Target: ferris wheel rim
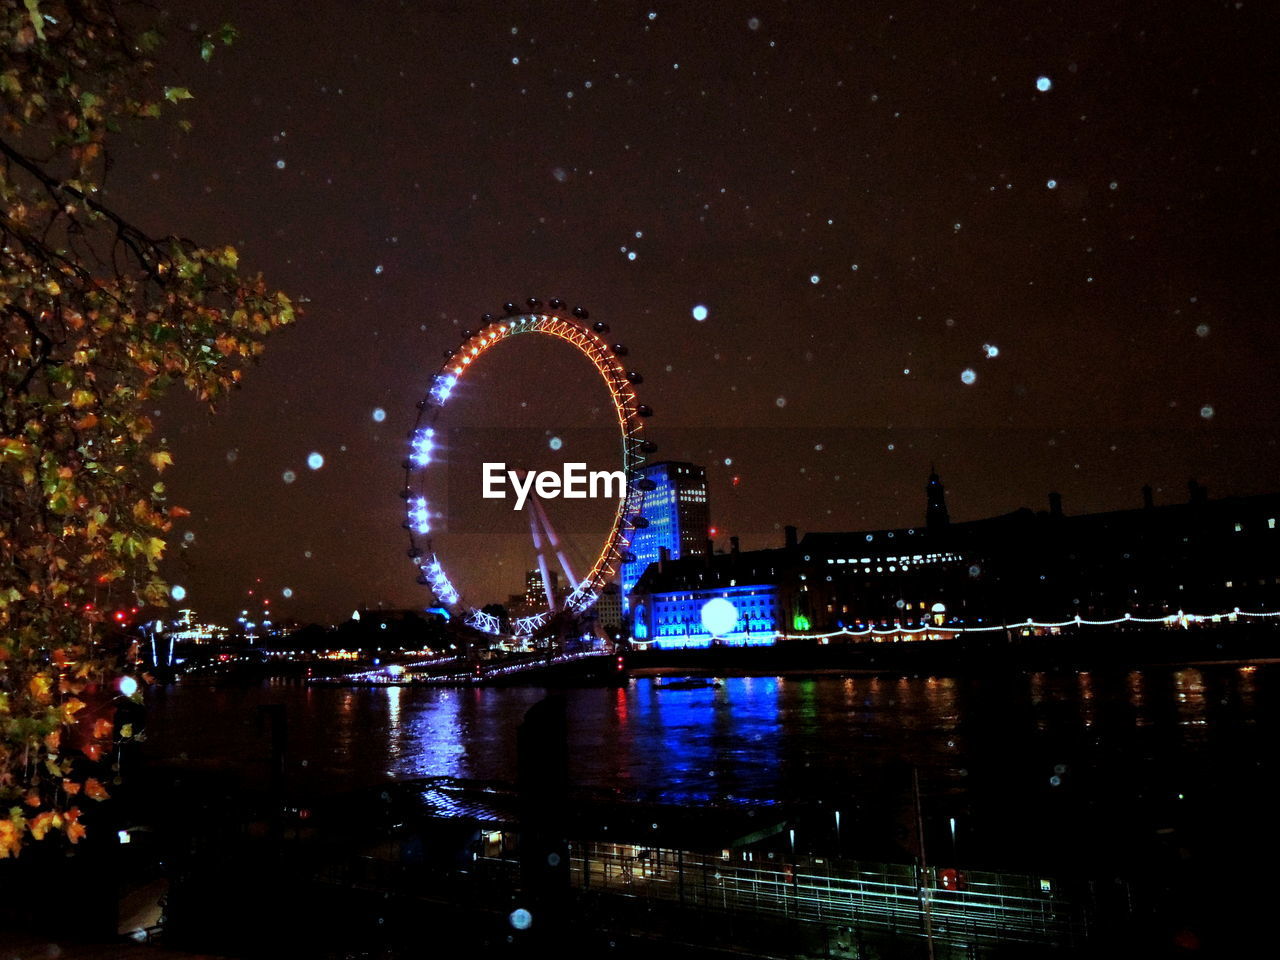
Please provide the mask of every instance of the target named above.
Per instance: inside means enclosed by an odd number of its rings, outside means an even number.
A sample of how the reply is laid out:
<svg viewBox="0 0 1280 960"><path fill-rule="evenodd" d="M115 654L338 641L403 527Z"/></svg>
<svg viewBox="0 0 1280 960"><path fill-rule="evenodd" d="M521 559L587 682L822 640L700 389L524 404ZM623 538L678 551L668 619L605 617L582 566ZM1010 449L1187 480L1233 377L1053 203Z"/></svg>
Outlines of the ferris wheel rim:
<svg viewBox="0 0 1280 960"><path fill-rule="evenodd" d="M439 603L473 629L503 637L497 618L468 604L448 576L433 545L429 504L424 494L416 496L412 487L415 474L425 477L430 466L436 424L455 386L485 352L513 337L526 334L546 334L570 344L591 362L611 393L622 447L622 468L627 481L616 505L610 531L591 569L575 585L563 607L574 613L586 612L597 602L602 588L628 558L635 522L644 506L643 475L638 471L653 446L645 441L643 422L653 411L640 402L635 387L643 378L622 363L625 348L612 345L600 334L609 332L606 324L588 324L586 311L577 308L567 317L561 310L512 312L508 304L508 315L499 319L486 315L484 326L467 336L456 350L448 352L444 363L431 379L427 394L418 404L419 412L409 436L412 454L404 461L405 483L402 493L408 513L404 526L409 532L409 556L419 571L418 582L430 588ZM509 637L525 640L550 621L554 613L549 606L541 612L513 621Z"/></svg>

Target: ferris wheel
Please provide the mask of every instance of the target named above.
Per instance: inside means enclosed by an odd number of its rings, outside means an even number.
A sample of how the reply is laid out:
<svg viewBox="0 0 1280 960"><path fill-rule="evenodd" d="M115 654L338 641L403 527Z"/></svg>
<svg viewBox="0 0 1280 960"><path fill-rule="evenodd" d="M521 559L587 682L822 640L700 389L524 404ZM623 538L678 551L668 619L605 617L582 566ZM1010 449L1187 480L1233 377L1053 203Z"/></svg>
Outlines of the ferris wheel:
<svg viewBox="0 0 1280 960"><path fill-rule="evenodd" d="M433 466L439 463L437 435L440 419L454 389L485 353L516 336L532 334L555 338L573 347L590 361L609 390L618 423L620 464L627 481L613 513L612 525L592 565L580 579L574 576L559 539L536 497L527 504L531 535L546 595L546 609L511 621L511 634L522 640L533 636L558 614L581 615L595 604L604 585L615 575L620 564L635 560L629 549L634 532L649 525L643 514L644 495L655 488L654 482L641 474L638 467L658 448L644 437L643 423L654 411L639 401L635 389L644 378L623 364L628 348L605 340L610 327L601 321L589 322L588 311L579 306L569 310L560 298L544 302L530 297L523 306L513 302L504 303L504 317L484 314L479 331L464 330L460 347L446 351L444 363L431 380L427 395L417 403L419 412L410 439L402 496L408 505L405 526L410 536L409 556L419 571L418 582L430 588L439 604L470 627L497 636L503 635L498 617L466 603L463 592L450 577L432 541L432 509L425 484ZM548 579L548 552L556 557L572 590L560 605Z"/></svg>

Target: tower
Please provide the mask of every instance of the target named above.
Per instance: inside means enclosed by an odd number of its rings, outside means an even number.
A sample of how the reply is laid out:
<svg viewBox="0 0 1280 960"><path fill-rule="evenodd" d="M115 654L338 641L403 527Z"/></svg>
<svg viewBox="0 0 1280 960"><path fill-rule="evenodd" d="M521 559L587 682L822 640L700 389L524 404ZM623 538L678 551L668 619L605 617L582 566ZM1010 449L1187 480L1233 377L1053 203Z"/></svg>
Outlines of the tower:
<svg viewBox="0 0 1280 960"><path fill-rule="evenodd" d="M666 548L669 559L706 554L709 525L709 512L705 469L692 463L678 462L661 462L647 465L640 470L643 476L653 481L656 488L645 493L641 513L649 524L635 531L630 548L635 560L623 564L621 582L624 601L629 602L630 593L648 565L659 560L662 549Z"/></svg>
<svg viewBox="0 0 1280 960"><path fill-rule="evenodd" d="M942 529L949 525L949 515L946 504L945 495L945 488L935 470L931 466L931 472L926 487L927 506L926 515L926 527L931 530Z"/></svg>

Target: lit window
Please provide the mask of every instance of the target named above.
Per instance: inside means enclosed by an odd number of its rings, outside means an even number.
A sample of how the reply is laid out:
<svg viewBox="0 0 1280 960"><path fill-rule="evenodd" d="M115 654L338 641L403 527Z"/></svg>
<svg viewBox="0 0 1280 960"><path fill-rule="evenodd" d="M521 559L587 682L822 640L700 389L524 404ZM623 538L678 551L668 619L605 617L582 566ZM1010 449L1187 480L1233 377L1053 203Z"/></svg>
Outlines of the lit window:
<svg viewBox="0 0 1280 960"><path fill-rule="evenodd" d="M1243 527L1241 522L1236 522L1234 525L1234 532L1242 532Z"/></svg>
<svg viewBox="0 0 1280 960"><path fill-rule="evenodd" d="M1276 529L1276 518L1268 518L1268 529Z"/></svg>

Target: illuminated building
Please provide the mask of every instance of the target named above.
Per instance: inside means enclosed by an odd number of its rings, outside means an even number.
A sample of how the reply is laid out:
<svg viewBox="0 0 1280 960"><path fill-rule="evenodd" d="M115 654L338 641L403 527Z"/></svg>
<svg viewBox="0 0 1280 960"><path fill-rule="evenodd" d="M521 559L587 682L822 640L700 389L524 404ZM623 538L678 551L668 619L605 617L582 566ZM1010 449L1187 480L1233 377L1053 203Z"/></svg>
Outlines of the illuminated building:
<svg viewBox="0 0 1280 960"><path fill-rule="evenodd" d="M672 560L706 555L708 551L709 515L706 475L703 467L683 462L662 462L646 465L640 472L655 484L655 489L644 494L642 513L647 525L635 530L630 547L634 560L623 564L621 582L623 597L628 597L648 566L665 555Z"/></svg>
<svg viewBox="0 0 1280 960"><path fill-rule="evenodd" d="M876 631L879 639L907 639L1032 620L1058 622L1095 621L1225 614L1280 609L1280 494L1209 500L1204 488L1192 482L1188 502L1156 506L1148 487L1142 508L1073 516L1064 513L1060 495L1050 493L1047 511L1026 509L976 521L954 522L948 517L940 480L933 473L926 487L927 506L924 526L852 532L810 532L799 540L789 527L784 548L663 561L651 565L632 591L633 635L637 641L662 646L703 646L713 641L700 612L714 597L731 601L740 619L720 640L728 644L762 643L762 633L793 637L837 631Z"/></svg>
<svg viewBox="0 0 1280 960"><path fill-rule="evenodd" d="M181 609L177 619L172 622L164 632L172 642L203 644L225 641L229 631L226 627L198 622L192 609Z"/></svg>

